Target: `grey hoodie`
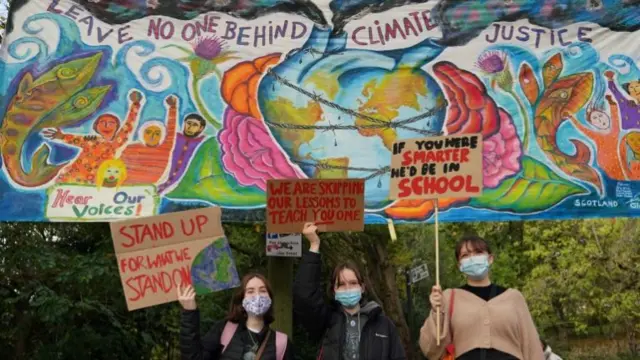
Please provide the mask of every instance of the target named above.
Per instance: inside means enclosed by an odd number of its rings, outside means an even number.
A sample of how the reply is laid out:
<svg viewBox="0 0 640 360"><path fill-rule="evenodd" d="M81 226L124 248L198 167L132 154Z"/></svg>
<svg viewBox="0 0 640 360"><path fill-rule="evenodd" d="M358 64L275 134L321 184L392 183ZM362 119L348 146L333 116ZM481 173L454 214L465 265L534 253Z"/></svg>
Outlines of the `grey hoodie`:
<svg viewBox="0 0 640 360"><path fill-rule="evenodd" d="M345 311L346 324L345 329L345 340L343 356L343 360L359 360L360 350L359 352L360 338L363 329L369 317L368 315L371 311L380 307L376 302L370 301L360 308L359 312L353 315L350 314Z"/></svg>

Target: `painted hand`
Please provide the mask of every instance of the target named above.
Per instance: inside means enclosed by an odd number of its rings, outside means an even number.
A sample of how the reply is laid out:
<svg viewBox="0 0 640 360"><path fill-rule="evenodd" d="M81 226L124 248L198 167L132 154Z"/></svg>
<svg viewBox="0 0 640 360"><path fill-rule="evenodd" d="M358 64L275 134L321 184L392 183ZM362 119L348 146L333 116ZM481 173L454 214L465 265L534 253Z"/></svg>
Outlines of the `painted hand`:
<svg viewBox="0 0 640 360"><path fill-rule="evenodd" d="M176 106L177 102L177 98L175 96L171 95L165 99L165 101L170 107Z"/></svg>
<svg viewBox="0 0 640 360"><path fill-rule="evenodd" d="M43 136L48 139L62 139L64 135L60 130L56 129L46 129L42 131Z"/></svg>
<svg viewBox="0 0 640 360"><path fill-rule="evenodd" d="M606 95L605 98L610 105L616 105L615 101L611 95Z"/></svg>
<svg viewBox="0 0 640 360"><path fill-rule="evenodd" d="M132 103L137 104L142 100L142 94L138 91L134 90L134 92L133 90L129 96L129 100L130 99Z"/></svg>

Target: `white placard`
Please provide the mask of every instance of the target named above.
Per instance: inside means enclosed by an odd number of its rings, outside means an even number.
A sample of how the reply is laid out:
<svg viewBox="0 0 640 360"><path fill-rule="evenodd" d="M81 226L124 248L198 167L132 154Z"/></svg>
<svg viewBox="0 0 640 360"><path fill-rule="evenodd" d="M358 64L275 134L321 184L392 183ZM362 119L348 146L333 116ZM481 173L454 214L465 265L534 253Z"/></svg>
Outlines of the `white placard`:
<svg viewBox="0 0 640 360"><path fill-rule="evenodd" d="M428 268L426 264L423 264L410 270L410 276L412 285L413 284L418 282L424 279L429 277L429 272Z"/></svg>
<svg viewBox="0 0 640 360"><path fill-rule="evenodd" d="M301 234L287 234L267 233L266 238L266 256L291 257L301 257L302 253L302 238Z"/></svg>

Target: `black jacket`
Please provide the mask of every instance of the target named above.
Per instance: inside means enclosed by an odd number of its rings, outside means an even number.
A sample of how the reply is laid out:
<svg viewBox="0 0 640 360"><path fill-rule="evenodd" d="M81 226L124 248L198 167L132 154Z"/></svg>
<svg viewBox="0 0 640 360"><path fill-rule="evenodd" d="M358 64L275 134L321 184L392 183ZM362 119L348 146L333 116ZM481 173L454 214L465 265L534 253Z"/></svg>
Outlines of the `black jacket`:
<svg viewBox="0 0 640 360"><path fill-rule="evenodd" d="M249 343L248 331L244 323L239 324L237 329L228 346L224 354L221 354L223 347L220 342L220 340L226 321L217 322L201 340L200 333L200 314L198 310L191 311L183 310L181 317L180 342L181 356L183 360L242 360L242 355L245 344ZM275 331L272 331L269 338L261 360L276 360ZM290 338L287 338L287 346L284 356L284 360L293 360L293 352ZM266 334L267 326L261 333L263 338Z"/></svg>
<svg viewBox="0 0 640 360"><path fill-rule="evenodd" d="M336 301L325 302L323 288L321 282L321 258L319 254L308 252L303 257L294 284L294 310L297 318L315 341L322 341L322 345L319 351L319 359L330 360L342 360L342 355L346 334L346 315L340 305ZM362 330L359 348L360 354L360 360L406 360L406 355L394 323L384 315L379 305L373 302L361 304L361 312L366 313L367 319Z"/></svg>

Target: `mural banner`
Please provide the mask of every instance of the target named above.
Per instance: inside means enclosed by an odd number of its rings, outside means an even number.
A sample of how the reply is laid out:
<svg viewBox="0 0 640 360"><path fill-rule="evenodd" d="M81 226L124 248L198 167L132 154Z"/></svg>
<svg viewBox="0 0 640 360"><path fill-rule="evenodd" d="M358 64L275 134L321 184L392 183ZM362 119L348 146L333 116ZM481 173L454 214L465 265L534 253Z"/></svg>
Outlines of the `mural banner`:
<svg viewBox="0 0 640 360"><path fill-rule="evenodd" d="M364 178L366 223L433 221L433 201L390 198L392 145L405 139L482 134L482 196L439 200L440 221L478 221L633 216L640 215L640 50L640 9L637 1L615 0L390 0L273 0L251 1L205 0L15 0L12 4L5 41L0 50L0 221L106 221L156 215L206 206L221 206L224 221L265 221L267 180Z"/></svg>

